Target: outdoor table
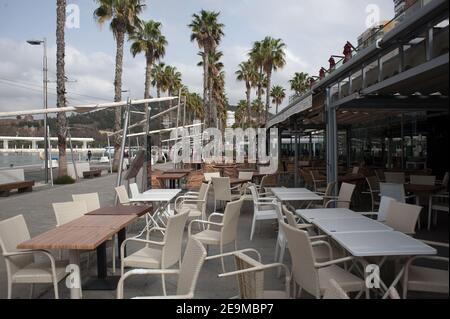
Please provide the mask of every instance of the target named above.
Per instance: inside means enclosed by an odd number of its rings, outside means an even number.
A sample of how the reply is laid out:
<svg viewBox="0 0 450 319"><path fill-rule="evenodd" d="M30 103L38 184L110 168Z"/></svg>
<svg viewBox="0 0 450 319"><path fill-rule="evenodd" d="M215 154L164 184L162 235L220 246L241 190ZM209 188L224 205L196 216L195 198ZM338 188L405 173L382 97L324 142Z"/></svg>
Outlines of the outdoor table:
<svg viewBox="0 0 450 319"><path fill-rule="evenodd" d="M231 178L229 178L230 180L230 186L234 186L244 184L252 181L248 179ZM202 183L207 183L210 181L206 181L205 179L203 179Z"/></svg>
<svg viewBox="0 0 450 319"><path fill-rule="evenodd" d="M334 233L357 232L389 231L393 231L393 229L386 225L379 222L363 216L358 217L350 218L340 218L320 219L316 219L312 221L313 224L326 234L332 236Z"/></svg>
<svg viewBox="0 0 450 319"><path fill-rule="evenodd" d="M170 202L174 200L182 190L180 189L151 189L132 198L129 199L131 203L153 203L153 216L151 215L149 216L151 221L157 226L159 227L159 225L155 219L159 219L164 225L164 223L161 219L161 214L168 210L168 206L170 205ZM146 225L145 229L148 229L149 225Z"/></svg>
<svg viewBox="0 0 450 319"><path fill-rule="evenodd" d="M125 238L125 228L137 219L137 215L86 215L68 223L48 231L18 245L17 249L42 249L69 250L69 264L76 265L79 270L80 260L80 252L86 250L97 250L97 278L88 280L82 289L109 290L113 290L117 288L118 277L107 277L106 249L106 241L114 235L120 233L120 238ZM81 298L81 281L73 285L70 289L71 299L77 299Z"/></svg>
<svg viewBox="0 0 450 319"><path fill-rule="evenodd" d="M111 216L132 215L136 215L137 217L141 217L152 212L153 209L152 206L141 205L139 206L131 206L120 205L112 207L103 207L99 209L90 212L85 215L92 216ZM118 232L118 250L120 253L122 242L126 239L126 235L125 231ZM119 261L121 257L119 253ZM125 253L126 256L126 250Z"/></svg>
<svg viewBox="0 0 450 319"><path fill-rule="evenodd" d="M379 231L377 232L360 232L334 233L330 235L338 244L353 256L361 260L367 257L383 257L378 265L380 269L388 257L409 257L416 256L437 255L437 250L420 241L400 232L392 231ZM391 289L396 286L403 275L405 270L405 266L403 266L388 289L380 278L380 283L386 291L382 299L387 298Z"/></svg>
<svg viewBox="0 0 450 319"><path fill-rule="evenodd" d="M308 223L310 223L315 220L326 219L350 219L362 216L349 209L345 208L321 208L319 209L300 209L296 211L296 214Z"/></svg>
<svg viewBox="0 0 450 319"><path fill-rule="evenodd" d="M274 193L281 194L286 193L284 194L301 193L311 193L311 191L305 188L293 188L277 187L276 187L269 188L269 190Z"/></svg>
<svg viewBox="0 0 450 319"><path fill-rule="evenodd" d="M162 181L166 186L167 182L169 183L169 188L171 189L175 189L177 181L178 181L178 188L181 184L180 185L180 180L188 175L188 173L164 173L164 174L156 176L157 179Z"/></svg>
<svg viewBox="0 0 450 319"><path fill-rule="evenodd" d="M284 202L307 202L307 207L314 201L323 201L323 197L318 195L315 193L306 189L300 189L278 188L271 188L271 191L279 201Z"/></svg>

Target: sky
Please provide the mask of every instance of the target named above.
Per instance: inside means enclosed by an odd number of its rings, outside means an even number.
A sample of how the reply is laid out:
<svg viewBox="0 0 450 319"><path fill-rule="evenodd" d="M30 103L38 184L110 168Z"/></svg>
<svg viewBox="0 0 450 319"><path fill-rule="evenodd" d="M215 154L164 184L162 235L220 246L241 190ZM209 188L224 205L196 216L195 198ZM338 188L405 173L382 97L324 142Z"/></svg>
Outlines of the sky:
<svg viewBox="0 0 450 319"><path fill-rule="evenodd" d="M245 84L236 80L235 72L240 62L245 61L254 42L269 36L282 39L286 45L286 66L274 74L272 83L286 88L287 96L291 95L288 82L296 72L305 72L316 76L322 66L327 67L329 57L333 54L341 55L344 44L349 41L356 45L358 36L366 29L367 21L375 5L381 20L390 19L394 16L393 0L148 0L142 19L159 21L163 24L162 31L169 42L164 62L175 66L183 75L183 82L190 90L202 94L202 68L197 66L199 60L197 44L190 41L190 31L187 26L192 19L192 15L202 9L220 11L220 20L225 26L225 35L219 47L223 51L226 76L226 91L231 105L245 98ZM42 47L27 45L26 40L47 38L49 61L49 107L55 107L56 88L56 0L0 0L0 111L36 109L42 107ZM79 28L66 28L66 74L69 81L66 86L69 105L107 102L113 100L113 89L115 50L115 42L108 25L99 26L92 17L96 6L95 0L67 0L68 4L76 5L79 9ZM143 56L132 57L128 41L125 47L123 90L129 91L123 95L136 99L143 98L145 61ZM282 107L288 104L287 97Z"/></svg>

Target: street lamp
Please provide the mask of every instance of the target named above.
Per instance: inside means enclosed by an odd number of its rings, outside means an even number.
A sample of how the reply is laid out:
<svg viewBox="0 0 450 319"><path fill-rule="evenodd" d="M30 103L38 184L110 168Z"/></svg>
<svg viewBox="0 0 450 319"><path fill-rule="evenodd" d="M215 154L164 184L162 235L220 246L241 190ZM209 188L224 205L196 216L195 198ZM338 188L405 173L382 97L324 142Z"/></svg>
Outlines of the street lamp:
<svg viewBox="0 0 450 319"><path fill-rule="evenodd" d="M47 47L47 39L45 38L42 40L28 40L27 43L34 46L43 45L44 52L43 53L43 91L44 105L44 109L48 109L48 70ZM44 141L45 147L44 145L45 161L45 181L48 185L49 182L48 169L48 164L49 159L48 152L48 142L47 119L47 112L44 115Z"/></svg>

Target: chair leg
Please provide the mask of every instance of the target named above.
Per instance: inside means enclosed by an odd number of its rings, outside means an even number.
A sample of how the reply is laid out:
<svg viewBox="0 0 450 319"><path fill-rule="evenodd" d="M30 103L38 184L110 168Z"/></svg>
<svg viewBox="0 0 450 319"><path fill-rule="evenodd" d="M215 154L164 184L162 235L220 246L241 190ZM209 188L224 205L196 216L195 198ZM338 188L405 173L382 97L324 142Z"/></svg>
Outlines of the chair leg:
<svg viewBox="0 0 450 319"><path fill-rule="evenodd" d="M280 254L278 262L281 263L283 263L286 247L284 242L281 246L280 244ZM281 277L281 267L278 267L278 277Z"/></svg>
<svg viewBox="0 0 450 319"><path fill-rule="evenodd" d="M57 278L53 278L53 282L54 290L55 299L59 299L58 284L57 280L55 279Z"/></svg>
<svg viewBox="0 0 450 319"><path fill-rule="evenodd" d="M428 231L432 230L431 229L432 215L432 209L431 205L429 205L428 218Z"/></svg>
<svg viewBox="0 0 450 319"><path fill-rule="evenodd" d="M275 258L274 256L275 263L278 259L277 256L278 258L279 246L279 242L277 239L275 250Z"/></svg>
<svg viewBox="0 0 450 319"><path fill-rule="evenodd" d="M7 299L12 299L12 290L13 286L12 288L13 284L12 282L9 278L8 282L7 293Z"/></svg>
<svg viewBox="0 0 450 319"><path fill-rule="evenodd" d="M165 276L164 274L160 275L162 276L162 285L163 295L166 296L167 296L166 287L165 280Z"/></svg>
<svg viewBox="0 0 450 319"><path fill-rule="evenodd" d="M116 258L115 241L115 236L113 236L112 245L112 260L113 274L117 273L116 272Z"/></svg>
<svg viewBox="0 0 450 319"><path fill-rule="evenodd" d="M30 294L29 299L33 299L34 292L34 288L35 284L33 282L30 287Z"/></svg>
<svg viewBox="0 0 450 319"><path fill-rule="evenodd" d="M254 233L256 220L255 217L253 217L252 226L251 228L250 241L252 241Z"/></svg>
<svg viewBox="0 0 450 319"><path fill-rule="evenodd" d="M222 270L224 274L226 272L225 268L224 259L224 258L223 255L221 258ZM223 246L221 242L220 247L220 254L222 255L223 253Z"/></svg>

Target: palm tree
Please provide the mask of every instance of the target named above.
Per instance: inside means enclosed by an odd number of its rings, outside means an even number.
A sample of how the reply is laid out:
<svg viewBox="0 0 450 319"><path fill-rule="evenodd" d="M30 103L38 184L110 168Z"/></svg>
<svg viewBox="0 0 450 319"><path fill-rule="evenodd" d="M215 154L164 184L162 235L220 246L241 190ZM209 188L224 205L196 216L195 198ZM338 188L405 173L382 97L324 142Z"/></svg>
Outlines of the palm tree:
<svg viewBox="0 0 450 319"><path fill-rule="evenodd" d="M208 111L207 126L209 127L216 122L216 115L212 114L211 105L211 101L209 101L208 90L210 86L209 77L209 61L208 56L213 52L214 52L224 34L223 31L224 25L218 22L218 17L220 12L209 11L201 10L199 14L193 14L193 20L188 26L191 30L191 42L196 41L200 49L203 50L203 97L204 105L208 108L207 113Z"/></svg>
<svg viewBox="0 0 450 319"><path fill-rule="evenodd" d="M250 52L249 55L250 60L257 74L256 78L254 80L254 86L257 87L257 99L262 100L263 83L264 73L263 75L264 54L262 44L262 42L258 41L253 43L253 47Z"/></svg>
<svg viewBox="0 0 450 319"><path fill-rule="evenodd" d="M166 86L165 81L164 71L165 69L165 63L161 62L155 65L154 65L151 71L152 85L154 87L156 87L157 97L159 98L161 97L161 93L164 87Z"/></svg>
<svg viewBox="0 0 450 319"><path fill-rule="evenodd" d="M240 100L238 104L236 109L235 116L236 125L242 128L251 124L250 121L251 117L248 117L248 111L250 108L247 101L245 100Z"/></svg>
<svg viewBox="0 0 450 319"><path fill-rule="evenodd" d="M178 95L179 91L182 87L182 78L181 80L182 74L176 69L178 68L168 65L164 67L164 79L163 81L165 85L164 86L164 91L167 91L168 95Z"/></svg>
<svg viewBox="0 0 450 319"><path fill-rule="evenodd" d="M66 0L57 0L57 28L56 32L57 54L57 107L61 108L66 106L65 73L65 33L66 11ZM67 121L65 112L60 112L57 116L57 126L58 148L59 157L58 158L58 176L61 177L67 175L66 143L67 135Z"/></svg>
<svg viewBox="0 0 450 319"><path fill-rule="evenodd" d="M278 113L279 105L281 105L286 96L284 87L279 86L274 86L271 91L270 94L270 95L272 98L272 104L273 102L276 106L276 114Z"/></svg>
<svg viewBox="0 0 450 319"><path fill-rule="evenodd" d="M286 63L285 58L285 50L286 46L281 39L275 39L271 37L267 37L260 42L256 42L251 54L253 53L255 59L262 69L267 77L266 94L265 122L267 123L268 117L268 112L270 105L270 91L272 75L272 71L276 71L280 68L283 68Z"/></svg>
<svg viewBox="0 0 450 319"><path fill-rule="evenodd" d="M289 82L291 85L291 90L295 91L296 95L301 95L309 89L309 82L310 76L306 73L300 72L302 73L296 72L293 78Z"/></svg>
<svg viewBox="0 0 450 319"><path fill-rule="evenodd" d="M130 34L134 32L134 28L140 24L138 16L142 11L144 6L143 2L146 0L95 0L99 6L94 12L94 17L100 25L102 25L111 19L110 26L113 33L116 43L115 79L114 82L115 92L114 101L118 102L122 100L122 85L123 59L125 35ZM113 168L113 170L117 170L120 154L120 138L117 134L114 141L115 150ZM114 130L119 131L121 127L121 108L116 108L115 111Z"/></svg>
<svg viewBox="0 0 450 319"><path fill-rule="evenodd" d="M253 101L251 105L252 111L256 113L257 115L257 121L256 125L259 127L263 123L261 115L262 114L264 109L264 105L261 99L257 98L257 99Z"/></svg>
<svg viewBox="0 0 450 319"><path fill-rule="evenodd" d="M250 121L251 117L251 90L258 78L258 74L256 69L251 60L248 61L240 64L239 65L239 70L235 73L238 81L244 81L246 86L247 109L248 114L248 118Z"/></svg>
<svg viewBox="0 0 450 319"><path fill-rule="evenodd" d="M164 57L165 53L165 48L167 44L166 38L161 33L161 23L150 20L151 21L141 23L130 36L129 40L133 41L131 48L131 52L134 58L137 54L144 53L146 58L145 84L144 91L144 99L149 99L150 97L151 75L152 67L155 61ZM144 128L145 132L148 132L150 128L149 117L150 119L150 112L147 102L144 106L145 110L145 124ZM148 163L149 155L147 151L148 147L148 138L145 138L144 143L144 148L146 151L146 158L145 162ZM143 176L148 176L147 166L144 164L143 171ZM147 189L148 183L147 179L143 179L143 189ZM154 143L159 147L160 142L158 138Z"/></svg>

